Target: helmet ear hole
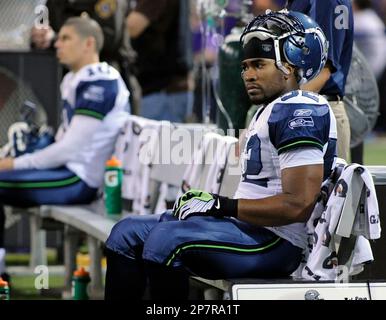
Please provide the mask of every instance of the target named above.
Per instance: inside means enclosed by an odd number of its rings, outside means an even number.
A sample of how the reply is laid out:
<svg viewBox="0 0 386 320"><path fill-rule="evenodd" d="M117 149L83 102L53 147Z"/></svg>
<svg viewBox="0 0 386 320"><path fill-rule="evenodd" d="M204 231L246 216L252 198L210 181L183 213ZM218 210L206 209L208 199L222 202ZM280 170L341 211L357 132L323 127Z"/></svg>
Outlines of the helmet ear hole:
<svg viewBox="0 0 386 320"><path fill-rule="evenodd" d="M302 48L302 53L305 55L309 55L310 51L309 47L305 46Z"/></svg>

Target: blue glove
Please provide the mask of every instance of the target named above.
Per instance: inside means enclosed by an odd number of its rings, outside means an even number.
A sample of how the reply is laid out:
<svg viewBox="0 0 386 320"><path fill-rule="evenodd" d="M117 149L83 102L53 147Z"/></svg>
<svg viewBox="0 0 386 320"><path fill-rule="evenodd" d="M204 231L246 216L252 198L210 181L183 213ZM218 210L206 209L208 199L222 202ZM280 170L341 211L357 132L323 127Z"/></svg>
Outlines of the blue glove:
<svg viewBox="0 0 386 320"><path fill-rule="evenodd" d="M180 220L184 220L191 216L198 215L209 215L220 218L226 216L237 216L237 208L238 200L231 199L214 194L199 190L191 189L179 198L175 203L173 209L173 215Z"/></svg>

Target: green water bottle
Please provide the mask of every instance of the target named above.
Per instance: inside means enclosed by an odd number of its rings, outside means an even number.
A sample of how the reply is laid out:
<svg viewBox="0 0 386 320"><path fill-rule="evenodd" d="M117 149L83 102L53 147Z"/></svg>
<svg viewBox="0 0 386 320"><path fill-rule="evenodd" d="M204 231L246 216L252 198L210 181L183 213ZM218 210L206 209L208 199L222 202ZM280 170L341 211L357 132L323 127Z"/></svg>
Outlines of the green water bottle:
<svg viewBox="0 0 386 320"><path fill-rule="evenodd" d="M75 271L74 270L72 281L72 294L73 300L89 300L89 298L87 288L90 281L91 280L89 274L84 268L85 267L82 267Z"/></svg>
<svg viewBox="0 0 386 320"><path fill-rule="evenodd" d="M122 191L121 193L123 172L121 163L114 155L111 159L106 162L105 175L104 180L105 188L104 192L105 196L105 205L107 214L111 217L114 218L120 217L122 210Z"/></svg>
<svg viewBox="0 0 386 320"><path fill-rule="evenodd" d="M9 286L7 281L4 281L0 276L0 300L10 300L10 291Z"/></svg>

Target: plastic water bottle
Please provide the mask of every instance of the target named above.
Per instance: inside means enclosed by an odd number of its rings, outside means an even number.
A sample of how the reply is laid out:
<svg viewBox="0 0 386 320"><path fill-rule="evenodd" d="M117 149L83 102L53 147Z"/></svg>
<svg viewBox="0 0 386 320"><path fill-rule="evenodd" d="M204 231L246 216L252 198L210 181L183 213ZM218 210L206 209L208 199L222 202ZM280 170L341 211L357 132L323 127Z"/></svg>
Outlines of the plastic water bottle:
<svg viewBox="0 0 386 320"><path fill-rule="evenodd" d="M0 300L10 300L10 291L9 286L7 281L4 281L0 276Z"/></svg>
<svg viewBox="0 0 386 320"><path fill-rule="evenodd" d="M72 281L72 296L74 300L89 300L89 298L87 288L90 281L91 280L88 272L82 267L75 271L74 270Z"/></svg>
<svg viewBox="0 0 386 320"><path fill-rule="evenodd" d="M114 156L106 162L105 175L104 179L105 187L105 203L106 211L108 215L114 218L120 217L122 210L122 194L121 190L123 173L122 172L121 162Z"/></svg>

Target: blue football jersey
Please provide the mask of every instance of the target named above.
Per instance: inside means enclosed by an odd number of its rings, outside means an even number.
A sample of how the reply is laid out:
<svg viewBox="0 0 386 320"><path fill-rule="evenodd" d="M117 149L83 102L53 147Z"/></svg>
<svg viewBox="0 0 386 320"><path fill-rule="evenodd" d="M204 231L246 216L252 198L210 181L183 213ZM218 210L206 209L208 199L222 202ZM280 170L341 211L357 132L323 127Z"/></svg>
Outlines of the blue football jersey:
<svg viewBox="0 0 386 320"><path fill-rule="evenodd" d="M284 157L285 153L291 151L295 152L295 162L298 153L299 159L295 165L314 164L324 164L324 180L328 177L335 163L336 153L336 143L337 135L335 118L327 101L320 95L306 91L297 90L285 94L257 111L249 126L246 136L246 143L241 156L242 177L235 196L236 198L251 199L257 199L275 195L282 192L281 177L281 170L286 167L285 161L280 161L280 157ZM297 245L303 247L305 239L303 230L304 224L296 224L287 226L272 228L276 233ZM304 148L315 148L321 151L320 158L304 159Z"/></svg>

